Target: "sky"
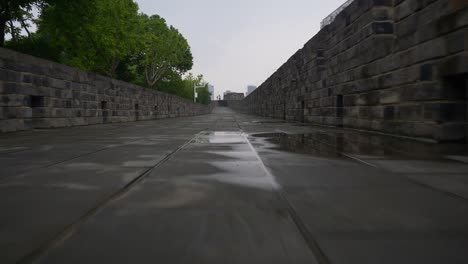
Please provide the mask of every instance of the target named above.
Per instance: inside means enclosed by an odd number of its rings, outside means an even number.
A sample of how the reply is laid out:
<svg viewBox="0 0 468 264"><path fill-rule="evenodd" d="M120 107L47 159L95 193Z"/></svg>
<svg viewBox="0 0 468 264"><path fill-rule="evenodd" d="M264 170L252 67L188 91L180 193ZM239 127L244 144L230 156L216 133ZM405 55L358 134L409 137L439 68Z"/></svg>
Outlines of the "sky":
<svg viewBox="0 0 468 264"><path fill-rule="evenodd" d="M178 29L187 39L191 47L194 58L194 66L192 70L193 74L203 74L206 81L215 86L215 97L227 90L246 93L247 85L260 85L272 74L291 56L320 30L320 22L346 1L344 0L197 0L136 0L140 7L140 11L149 15L157 14L166 19L167 23Z"/></svg>

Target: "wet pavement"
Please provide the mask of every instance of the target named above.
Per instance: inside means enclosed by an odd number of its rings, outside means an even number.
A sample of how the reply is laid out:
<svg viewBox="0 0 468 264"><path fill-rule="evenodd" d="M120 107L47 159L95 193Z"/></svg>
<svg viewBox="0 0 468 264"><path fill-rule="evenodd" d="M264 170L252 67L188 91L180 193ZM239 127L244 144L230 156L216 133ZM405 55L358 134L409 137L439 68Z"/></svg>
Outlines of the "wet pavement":
<svg viewBox="0 0 468 264"><path fill-rule="evenodd" d="M233 113L229 108L216 108L213 114L199 117L24 132L0 135L0 263L466 263L468 258L468 153L466 144L439 145L361 132L306 126Z"/></svg>

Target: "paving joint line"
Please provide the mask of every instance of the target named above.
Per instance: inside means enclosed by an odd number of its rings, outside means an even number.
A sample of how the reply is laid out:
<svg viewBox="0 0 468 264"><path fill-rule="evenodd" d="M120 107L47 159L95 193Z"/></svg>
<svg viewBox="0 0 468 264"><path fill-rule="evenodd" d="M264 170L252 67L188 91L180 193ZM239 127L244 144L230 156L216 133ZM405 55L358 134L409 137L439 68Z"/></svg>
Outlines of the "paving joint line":
<svg viewBox="0 0 468 264"><path fill-rule="evenodd" d="M40 166L36 168L32 168L25 171L22 173L27 173L31 171L35 171L45 169L71 161L90 155L91 155L110 149L114 149L129 145L130 145L135 142L137 142L141 139L137 139L137 140L130 141L129 143L123 144L113 147L106 146L106 147L96 150L78 155L79 156L74 156L70 158L63 160L58 161L48 164ZM2 179L0 179L0 183L6 182L10 179L14 178L16 176L9 176L11 177L6 177Z"/></svg>
<svg viewBox="0 0 468 264"><path fill-rule="evenodd" d="M468 202L468 198L452 192L446 190L440 189L431 185L427 184L411 178L408 175L413 173L400 173L388 171L376 165L369 163L351 155L346 154L342 153L338 153L353 160L363 164L391 174L401 179L418 186L421 187L429 189L437 192L442 193L456 199L460 199L466 202ZM419 175L422 173L418 173Z"/></svg>
<svg viewBox="0 0 468 264"><path fill-rule="evenodd" d="M291 203L287 198L284 192L279 185L278 188L273 188L274 192L278 195L279 199L283 201L287 208L288 213L293 221L296 227L307 245L318 262L320 264L329 264L331 263L329 259L324 252L317 241L307 227L301 218L298 214L297 211ZM241 130L244 134L245 139L258 160L263 170L271 177L275 179L274 175L270 172L264 163L262 159L244 132Z"/></svg>
<svg viewBox="0 0 468 264"><path fill-rule="evenodd" d="M464 197L460 195L449 191L443 190L416 180L412 179L407 176L400 174L406 174L404 173L398 173L390 172L392 175L395 175L400 178L406 181L416 185L422 187L447 195L453 198L460 199L466 202L468 202L468 198ZM354 161L376 169L388 172L390 171L388 171L382 168L377 165L367 162L359 158L352 155L337 151L334 151L338 154L349 159ZM277 130L283 133L288 134L288 132L281 130ZM328 146L330 145L326 144L324 145Z"/></svg>
<svg viewBox="0 0 468 264"><path fill-rule="evenodd" d="M154 169L156 169L169 160L175 155L198 138L199 134L198 133L188 141L174 150L153 166L149 168L118 190L99 202L74 222L67 226L62 230L55 234L51 239L20 259L16 264L23 264L36 263L46 256L49 252L57 247L73 236L76 231L85 224L93 217L113 202L117 200L129 192L132 188L146 179Z"/></svg>

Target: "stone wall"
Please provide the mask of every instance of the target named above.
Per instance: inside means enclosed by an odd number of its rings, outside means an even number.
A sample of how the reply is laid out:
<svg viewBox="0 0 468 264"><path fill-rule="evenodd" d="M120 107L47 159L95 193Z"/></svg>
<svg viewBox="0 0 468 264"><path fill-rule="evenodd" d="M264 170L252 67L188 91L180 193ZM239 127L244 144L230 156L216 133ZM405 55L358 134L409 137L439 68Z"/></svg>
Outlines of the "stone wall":
<svg viewBox="0 0 468 264"><path fill-rule="evenodd" d="M231 106L239 111L270 117L316 124L376 131L392 134L433 139L439 141L456 141L468 138L467 118L468 114L467 98L468 94L468 0L356 0L338 15L334 22L324 28L308 42L255 91L240 103Z"/></svg>
<svg viewBox="0 0 468 264"><path fill-rule="evenodd" d="M0 49L0 132L8 132L38 128L49 128L134 121L199 115L211 113L212 107L198 104L174 95L159 92L91 73L5 49Z"/></svg>

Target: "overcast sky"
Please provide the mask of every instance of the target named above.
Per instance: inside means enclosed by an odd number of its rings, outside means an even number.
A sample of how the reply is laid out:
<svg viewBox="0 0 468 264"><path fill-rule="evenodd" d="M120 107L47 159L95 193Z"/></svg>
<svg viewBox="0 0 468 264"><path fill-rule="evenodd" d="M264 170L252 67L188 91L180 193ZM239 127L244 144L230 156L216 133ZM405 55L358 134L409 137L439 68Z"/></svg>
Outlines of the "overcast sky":
<svg viewBox="0 0 468 264"><path fill-rule="evenodd" d="M346 1L344 0L197 0L136 0L140 6L140 10L148 15L157 14L165 18L169 24L177 28L188 39L194 58L194 67L192 72L196 74L204 74L206 80L215 86L215 95L221 94L226 90L245 92L247 84L259 85L265 80L312 37L318 32L322 20Z"/></svg>

